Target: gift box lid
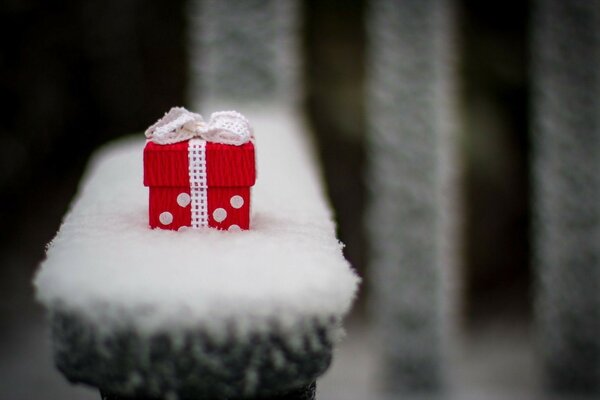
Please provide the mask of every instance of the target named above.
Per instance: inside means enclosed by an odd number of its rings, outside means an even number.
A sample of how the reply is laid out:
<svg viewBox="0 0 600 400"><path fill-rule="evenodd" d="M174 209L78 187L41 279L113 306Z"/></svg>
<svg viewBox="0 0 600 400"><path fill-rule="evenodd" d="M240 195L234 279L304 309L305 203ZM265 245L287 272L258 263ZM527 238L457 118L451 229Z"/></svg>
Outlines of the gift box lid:
<svg viewBox="0 0 600 400"><path fill-rule="evenodd" d="M239 145L229 145L218 143L206 142L205 148L206 166L206 186L211 187L230 187L253 186L256 179L254 143L250 142ZM188 152L188 141L165 145L148 141L144 149L144 185L155 187L190 187Z"/></svg>

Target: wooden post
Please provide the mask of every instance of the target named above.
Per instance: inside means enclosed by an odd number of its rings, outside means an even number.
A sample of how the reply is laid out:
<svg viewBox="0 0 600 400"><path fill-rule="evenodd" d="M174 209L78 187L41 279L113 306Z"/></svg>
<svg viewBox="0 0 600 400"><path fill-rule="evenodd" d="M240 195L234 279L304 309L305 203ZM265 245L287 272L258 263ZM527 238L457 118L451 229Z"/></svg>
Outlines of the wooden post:
<svg viewBox="0 0 600 400"><path fill-rule="evenodd" d="M299 99L300 89L298 82L298 37L297 26L299 18L299 8L296 0L254 0L242 1L220 0L196 0L190 6L190 18L191 90L188 96L193 103L234 106L239 103L246 105L283 104L291 105Z"/></svg>
<svg viewBox="0 0 600 400"><path fill-rule="evenodd" d="M453 325L449 317L456 308L455 299L448 290L456 263L456 244L455 169L452 105L452 37L450 3L444 0L404 1L377 0L372 2L368 18L368 99L370 207L368 221L371 243L371 312L377 325L383 356L383 377L386 390L393 393L431 393L442 390L446 376L444 366Z"/></svg>
<svg viewBox="0 0 600 400"><path fill-rule="evenodd" d="M533 102L533 145L534 233L533 240L537 278L536 310L538 339L548 388L559 393L600 393L600 126L600 1L586 1L538 0L534 7L532 56Z"/></svg>

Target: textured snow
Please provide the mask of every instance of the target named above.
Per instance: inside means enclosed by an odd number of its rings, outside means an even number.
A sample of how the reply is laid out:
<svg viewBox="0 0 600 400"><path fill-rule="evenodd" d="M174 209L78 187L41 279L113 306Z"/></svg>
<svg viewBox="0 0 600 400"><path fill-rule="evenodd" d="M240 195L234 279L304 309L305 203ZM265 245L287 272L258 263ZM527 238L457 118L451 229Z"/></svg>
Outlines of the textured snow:
<svg viewBox="0 0 600 400"><path fill-rule="evenodd" d="M74 202L57 235L48 247L47 256L35 278L37 297L51 311L78 313L89 321L108 328L122 325L131 326L142 332L172 331L197 326L218 331L235 321L236 329L267 330L274 323L281 327L292 327L304 321L339 319L350 309L359 280L342 255L342 246L335 237L335 228L309 148L303 137L303 127L294 122L299 119L285 111L268 113L255 110L249 117L257 136L257 183L253 189L251 231L225 232L211 229L178 231L152 230L147 226L148 189L142 185L142 165L143 135L113 143L100 151L93 159Z"/></svg>

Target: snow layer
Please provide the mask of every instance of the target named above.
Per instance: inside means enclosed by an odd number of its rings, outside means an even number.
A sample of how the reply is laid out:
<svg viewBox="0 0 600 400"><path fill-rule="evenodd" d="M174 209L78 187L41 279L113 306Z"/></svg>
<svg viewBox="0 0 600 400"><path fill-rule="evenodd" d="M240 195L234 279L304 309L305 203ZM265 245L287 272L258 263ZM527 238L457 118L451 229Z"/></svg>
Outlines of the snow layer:
<svg viewBox="0 0 600 400"><path fill-rule="evenodd" d="M142 165L143 135L111 144L95 155L78 194L57 235L48 247L47 256L35 278L37 297L51 311L75 313L100 327L129 326L143 333L171 332L197 326L218 331L235 321L236 329L256 331L267 330L275 324L292 329L307 320L328 320L341 318L350 308L359 280L342 255L342 246L335 237L335 227L308 147L296 118L285 111L270 113L257 111L247 114L255 129L257 140L257 183L253 190L251 231L225 232L209 229L178 232L148 229L147 217L148 189L142 185Z"/></svg>

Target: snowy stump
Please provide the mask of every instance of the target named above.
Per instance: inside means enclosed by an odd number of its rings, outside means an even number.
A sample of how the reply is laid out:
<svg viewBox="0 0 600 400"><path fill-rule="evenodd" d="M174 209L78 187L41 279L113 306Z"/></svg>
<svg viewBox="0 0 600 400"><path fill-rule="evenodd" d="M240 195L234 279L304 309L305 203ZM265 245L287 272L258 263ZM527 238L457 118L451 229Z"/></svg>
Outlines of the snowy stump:
<svg viewBox="0 0 600 400"><path fill-rule="evenodd" d="M125 140L107 147L95 157L71 209L57 235L48 248L47 257L34 280L38 298L50 312L56 365L69 380L98 387L106 398L166 398L171 399L280 397L285 394L300 399L314 397L314 382L330 365L333 345L340 334L342 318L349 310L359 280L342 256L341 245L335 237L334 225L312 162L293 115L281 110L275 113L249 115L257 132L258 181L254 191L251 231L228 232L206 229L177 232L147 228L147 191L142 185L142 140Z"/></svg>

